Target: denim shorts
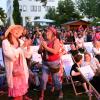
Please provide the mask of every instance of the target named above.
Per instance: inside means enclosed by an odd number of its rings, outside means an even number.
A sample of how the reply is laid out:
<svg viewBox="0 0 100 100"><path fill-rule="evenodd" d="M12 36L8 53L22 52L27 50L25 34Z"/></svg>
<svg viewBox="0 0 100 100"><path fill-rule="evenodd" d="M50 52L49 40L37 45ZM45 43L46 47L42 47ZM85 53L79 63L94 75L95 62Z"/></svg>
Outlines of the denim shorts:
<svg viewBox="0 0 100 100"><path fill-rule="evenodd" d="M62 84L60 80L61 80L59 76L59 72L57 73L52 73L54 74L51 73L50 72L49 68L47 68L49 67L45 65L45 64L43 64L42 69L42 75L41 88L44 90L46 90L46 86L48 81L48 76L51 74L53 83L53 87L54 85L55 89L60 90L62 90Z"/></svg>

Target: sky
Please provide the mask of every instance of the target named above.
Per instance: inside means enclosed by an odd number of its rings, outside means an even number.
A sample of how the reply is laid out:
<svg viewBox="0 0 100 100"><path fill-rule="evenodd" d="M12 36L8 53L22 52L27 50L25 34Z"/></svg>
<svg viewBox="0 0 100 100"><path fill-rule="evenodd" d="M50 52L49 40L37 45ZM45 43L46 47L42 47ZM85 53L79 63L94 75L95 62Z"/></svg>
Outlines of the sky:
<svg viewBox="0 0 100 100"><path fill-rule="evenodd" d="M5 11L6 9L6 1L8 0L0 0L0 7L2 7Z"/></svg>

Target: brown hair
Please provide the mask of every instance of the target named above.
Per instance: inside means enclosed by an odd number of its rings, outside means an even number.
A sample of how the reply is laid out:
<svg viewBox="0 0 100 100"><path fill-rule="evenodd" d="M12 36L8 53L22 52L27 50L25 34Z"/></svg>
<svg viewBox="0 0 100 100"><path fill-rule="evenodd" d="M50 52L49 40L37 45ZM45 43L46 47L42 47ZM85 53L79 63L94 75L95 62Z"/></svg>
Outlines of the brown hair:
<svg viewBox="0 0 100 100"><path fill-rule="evenodd" d="M82 59L82 55L78 55L80 54L76 55L75 54L74 59L76 63L80 61Z"/></svg>
<svg viewBox="0 0 100 100"><path fill-rule="evenodd" d="M89 55L91 59L91 54L87 52L85 52L84 55L85 57L85 55Z"/></svg>

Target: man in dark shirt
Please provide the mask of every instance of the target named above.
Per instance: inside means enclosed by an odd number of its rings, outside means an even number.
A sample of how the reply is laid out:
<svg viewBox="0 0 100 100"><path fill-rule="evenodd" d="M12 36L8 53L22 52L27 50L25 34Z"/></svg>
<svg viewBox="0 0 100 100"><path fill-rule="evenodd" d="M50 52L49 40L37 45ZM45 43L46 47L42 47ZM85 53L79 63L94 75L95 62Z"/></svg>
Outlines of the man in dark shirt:
<svg viewBox="0 0 100 100"><path fill-rule="evenodd" d="M73 65L71 69L70 74L71 75L73 80L81 82L86 92L88 92L89 91L87 87L87 85L85 81L81 75L82 74L78 71L77 67L78 69L82 63L82 55L75 55L74 60L75 60L75 64Z"/></svg>

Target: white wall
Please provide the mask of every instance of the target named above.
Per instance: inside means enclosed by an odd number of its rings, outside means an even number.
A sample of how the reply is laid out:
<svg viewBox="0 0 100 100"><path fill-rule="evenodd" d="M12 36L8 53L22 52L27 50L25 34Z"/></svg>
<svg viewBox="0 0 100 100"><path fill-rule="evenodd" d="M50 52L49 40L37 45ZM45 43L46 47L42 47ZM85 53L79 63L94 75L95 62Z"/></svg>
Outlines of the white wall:
<svg viewBox="0 0 100 100"><path fill-rule="evenodd" d="M19 0L19 3L21 11L21 15L23 19L23 26L27 25L26 24L25 17L28 17L32 20L30 21L34 20L35 16L36 17L44 18L45 14L46 16L47 10L45 10L49 7L55 7L56 8L58 4L58 0L48 0L46 7L42 6L44 4L39 2L41 1L31 0ZM8 18L10 18L11 20L11 24L13 21L12 20L12 16L11 18L13 10L13 0L8 0L7 9L8 12L7 13ZM32 7L31 9L31 6L35 6L35 10L37 11L31 11ZM10 7L11 9L8 11L8 10ZM26 11L23 10L27 9L26 10ZM36 8L37 6L37 10Z"/></svg>

